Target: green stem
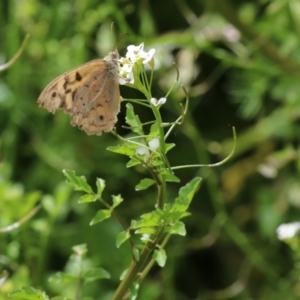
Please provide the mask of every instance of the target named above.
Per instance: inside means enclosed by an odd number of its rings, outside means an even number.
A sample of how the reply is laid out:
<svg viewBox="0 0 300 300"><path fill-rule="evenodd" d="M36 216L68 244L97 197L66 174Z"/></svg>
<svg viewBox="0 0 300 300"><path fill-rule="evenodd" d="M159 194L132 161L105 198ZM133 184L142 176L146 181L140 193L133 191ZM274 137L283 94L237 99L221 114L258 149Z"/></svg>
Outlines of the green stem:
<svg viewBox="0 0 300 300"><path fill-rule="evenodd" d="M155 248L157 243L160 236L160 234L159 233L154 241L149 241L144 247L141 253L139 261L134 261L133 259L125 277L118 287L113 297L112 296L112 300L122 300L128 291L130 287L135 280L139 273L142 269L146 262L150 254L154 249Z"/></svg>
<svg viewBox="0 0 300 300"><path fill-rule="evenodd" d="M137 283L141 283L153 266L155 262L154 258L153 260L152 258L146 266L141 273L141 274L137 282ZM161 249L163 249L167 243L171 236L171 234L168 234L164 239L162 243L161 244L160 250Z"/></svg>

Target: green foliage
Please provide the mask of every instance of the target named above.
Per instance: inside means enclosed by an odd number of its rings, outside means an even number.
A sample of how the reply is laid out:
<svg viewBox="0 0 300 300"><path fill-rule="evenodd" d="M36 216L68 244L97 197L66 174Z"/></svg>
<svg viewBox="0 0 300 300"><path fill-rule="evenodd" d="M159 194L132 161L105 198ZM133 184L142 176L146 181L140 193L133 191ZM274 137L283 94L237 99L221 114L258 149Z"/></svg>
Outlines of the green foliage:
<svg viewBox="0 0 300 300"><path fill-rule="evenodd" d="M31 287L24 287L16 291L10 293L9 296L10 297L18 298L22 299L35 300L40 300L40 299L44 300L48 300L49 298L45 293L45 292L35 289Z"/></svg>
<svg viewBox="0 0 300 300"><path fill-rule="evenodd" d="M153 254L153 258L157 263L160 267L164 267L166 262L167 257L166 253L164 249L157 249L155 250L154 250Z"/></svg>
<svg viewBox="0 0 300 300"><path fill-rule="evenodd" d="M79 273L76 264L77 252L68 259L72 245L88 244L89 254L82 259L82 272L95 279L102 274L101 266L111 274L108 285L106 279L87 282L80 276L81 299L111 299L119 284L120 274L128 275L132 268L129 260L165 266L146 274L137 269L136 281L129 286L132 299L299 299L299 258L297 247L277 240L276 229L281 223L291 223L299 220L299 123L299 10L297 1L166 1L158 5L150 1L29 1L1 1L0 6L0 63L1 67L0 94L0 299L27 299L73 299ZM127 45L142 43L149 49L156 48L154 69L143 72L139 66L135 66L136 86L121 87L122 102L115 135L89 136L69 125L69 117L58 111L54 116L37 107L36 99L47 83L57 76L87 61L104 56L116 46L122 56ZM219 168L182 168L186 165L210 165L223 160L232 149L231 126L236 126L239 143L232 158ZM149 99L166 95L168 103L154 108ZM161 147L154 150L148 144L158 137ZM185 113L184 104L187 97L181 83L189 95L189 106ZM202 178L201 190L195 194L200 184L191 178ZM25 47L21 46L27 33L31 35ZM151 246L149 253L143 252L144 245ZM162 190L158 190L160 179L165 183ZM3 67L14 56L13 64ZM163 200L159 198L157 192L164 194Z"/></svg>
<svg viewBox="0 0 300 300"><path fill-rule="evenodd" d="M155 182L155 181L149 178L145 178L147 179L142 179L138 185L136 185L135 190L137 191L146 189L156 183Z"/></svg>

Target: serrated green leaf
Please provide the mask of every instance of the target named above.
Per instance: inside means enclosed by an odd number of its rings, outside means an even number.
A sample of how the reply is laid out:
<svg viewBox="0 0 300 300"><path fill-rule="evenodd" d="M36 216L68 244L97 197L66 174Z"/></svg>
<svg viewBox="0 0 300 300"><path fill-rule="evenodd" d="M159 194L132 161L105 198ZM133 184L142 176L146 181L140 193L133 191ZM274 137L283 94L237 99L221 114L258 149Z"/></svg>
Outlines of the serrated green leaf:
<svg viewBox="0 0 300 300"><path fill-rule="evenodd" d="M121 195L113 195L112 198L113 199L113 203L112 207L114 208L118 206L119 204L123 202L123 197L122 199Z"/></svg>
<svg viewBox="0 0 300 300"><path fill-rule="evenodd" d="M196 177L179 190L179 195L175 200L175 204L183 205L185 208L185 210L187 210L194 195L202 179L198 177Z"/></svg>
<svg viewBox="0 0 300 300"><path fill-rule="evenodd" d="M126 167L129 168L134 166L137 165L141 164L141 162L137 159L133 157L134 158L132 158L127 162Z"/></svg>
<svg viewBox="0 0 300 300"><path fill-rule="evenodd" d="M95 202L99 197L98 195L92 194L86 194L82 196L81 196L78 201L78 203L82 203Z"/></svg>
<svg viewBox="0 0 300 300"><path fill-rule="evenodd" d="M169 182L180 182L180 179L176 176L172 174L166 174L165 176L165 180Z"/></svg>
<svg viewBox="0 0 300 300"><path fill-rule="evenodd" d="M185 211L187 211L187 206L183 204L179 204L176 203L172 204L168 210L165 211L168 211L168 215L176 214L177 213L181 215L184 215L185 216L186 213L189 214ZM179 217L182 218L183 216Z"/></svg>
<svg viewBox="0 0 300 300"><path fill-rule="evenodd" d="M130 232L128 231L124 231L120 232L117 236L116 241L116 247L118 248L126 241L130 238Z"/></svg>
<svg viewBox="0 0 300 300"><path fill-rule="evenodd" d="M181 236L185 236L186 234L185 224L183 222L177 221L179 222L176 222L174 226L166 226L164 230L165 233L176 234Z"/></svg>
<svg viewBox="0 0 300 300"><path fill-rule="evenodd" d="M70 274L67 274L62 272L58 272L48 278L49 282L52 282L58 284L73 282L77 281L78 279L78 277Z"/></svg>
<svg viewBox="0 0 300 300"><path fill-rule="evenodd" d="M166 262L167 257L166 253L164 249L155 249L153 254L153 258L157 263L160 267L164 267Z"/></svg>
<svg viewBox="0 0 300 300"><path fill-rule="evenodd" d="M135 149L138 148L137 145L130 144L128 143L123 143L125 144L115 146L111 146L106 149L112 152L122 154L127 156L132 157L135 155ZM137 147L134 147L135 146Z"/></svg>
<svg viewBox="0 0 300 300"><path fill-rule="evenodd" d="M99 210L95 216L91 221L90 224L91 226L103 221L104 220L110 218L111 214L111 211L106 209L102 209L104 210Z"/></svg>
<svg viewBox="0 0 300 300"><path fill-rule="evenodd" d="M49 298L45 292L40 290L35 289L31 287L22 287L21 289L14 291L8 294L8 297L10 297L32 300L48 300Z"/></svg>
<svg viewBox="0 0 300 300"><path fill-rule="evenodd" d="M144 214L142 215L140 220L137 221L133 220L130 227L132 229L138 229L144 227L151 227L163 225L161 223L162 218L163 220L164 212L160 210L157 210L146 214Z"/></svg>
<svg viewBox="0 0 300 300"><path fill-rule="evenodd" d="M142 179L138 185L136 185L135 190L137 191L144 190L153 185L154 183L155 185L155 181L153 179L145 178L147 179Z"/></svg>
<svg viewBox="0 0 300 300"><path fill-rule="evenodd" d="M175 204L171 204L167 209L167 205L164 205L165 216L164 220L166 225L170 224L174 224L179 220L185 217L190 215L190 213L186 211L186 207L182 205Z"/></svg>
<svg viewBox="0 0 300 300"><path fill-rule="evenodd" d="M96 183L97 189L97 193L100 198L102 194L102 193L105 188L105 181L103 179L99 178L97 178Z"/></svg>
<svg viewBox="0 0 300 300"><path fill-rule="evenodd" d="M90 186L87 182L85 177L83 176L76 176L74 171L72 170L63 170L63 174L65 175L67 179L67 183L71 185L74 189L79 191L83 191L87 193L92 194L93 192L92 188Z"/></svg>
<svg viewBox="0 0 300 300"><path fill-rule="evenodd" d="M89 282L94 281L100 279L104 279L102 278L109 279L110 277L110 275L105 269L101 268L93 268L84 272L82 275L85 280L85 282Z"/></svg>
<svg viewBox="0 0 300 300"><path fill-rule="evenodd" d="M126 118L126 123L130 125L132 131L137 133L140 135L144 135L142 124L140 120L138 115L135 115L133 107L130 103L127 103L126 106L127 110L126 111L126 115L125 120Z"/></svg>

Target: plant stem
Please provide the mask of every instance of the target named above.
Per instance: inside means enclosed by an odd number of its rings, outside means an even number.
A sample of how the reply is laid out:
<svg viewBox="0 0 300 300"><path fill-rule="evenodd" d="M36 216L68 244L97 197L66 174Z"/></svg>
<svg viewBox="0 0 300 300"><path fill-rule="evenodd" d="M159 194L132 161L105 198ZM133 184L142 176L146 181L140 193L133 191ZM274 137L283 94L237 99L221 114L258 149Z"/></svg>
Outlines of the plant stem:
<svg viewBox="0 0 300 300"><path fill-rule="evenodd" d="M136 278L138 274L144 265L150 253L152 252L156 245L156 242L149 241L144 247L141 253L141 255L139 261L134 261L133 259L125 277L118 287L112 299L113 300L122 300L125 295Z"/></svg>

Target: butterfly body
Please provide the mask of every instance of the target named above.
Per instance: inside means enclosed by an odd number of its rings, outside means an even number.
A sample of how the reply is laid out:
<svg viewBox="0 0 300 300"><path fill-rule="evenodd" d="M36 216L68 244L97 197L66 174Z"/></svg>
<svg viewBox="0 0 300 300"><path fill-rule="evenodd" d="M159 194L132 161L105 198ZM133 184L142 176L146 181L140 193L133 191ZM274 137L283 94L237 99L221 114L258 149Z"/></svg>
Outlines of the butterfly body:
<svg viewBox="0 0 300 300"><path fill-rule="evenodd" d="M118 73L118 61L119 55L116 50L111 52L103 59L96 59L80 66L61 75L48 84L37 100L39 105L54 113L61 107L67 113L71 115L71 125L76 125L83 130L89 135L101 135L103 131L106 132L111 131L117 121L117 115L119 111L120 105L119 78Z"/></svg>

